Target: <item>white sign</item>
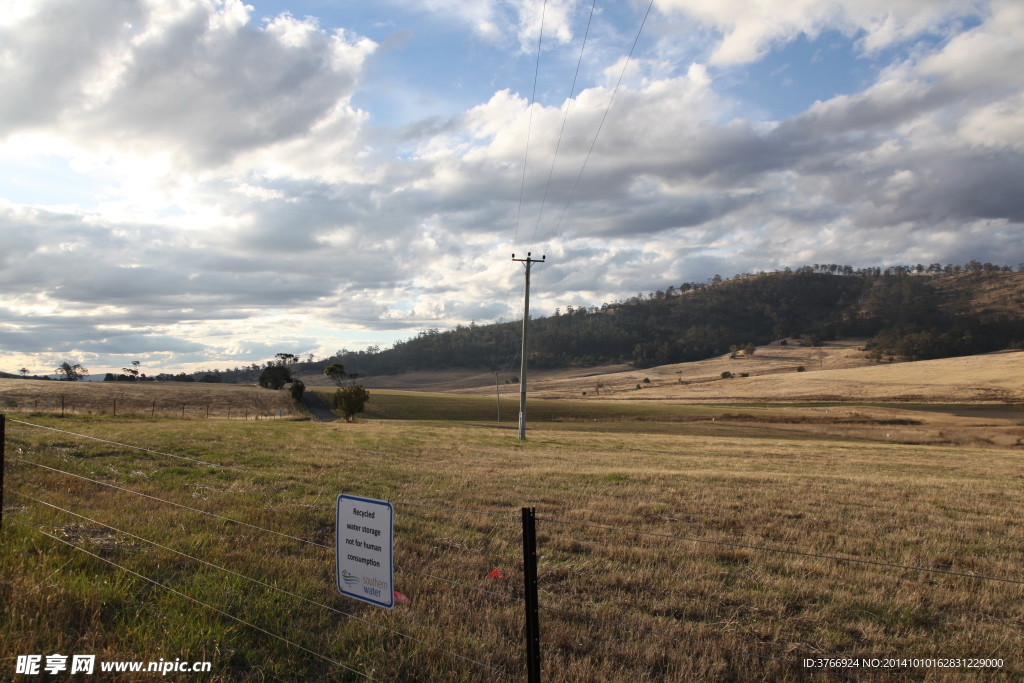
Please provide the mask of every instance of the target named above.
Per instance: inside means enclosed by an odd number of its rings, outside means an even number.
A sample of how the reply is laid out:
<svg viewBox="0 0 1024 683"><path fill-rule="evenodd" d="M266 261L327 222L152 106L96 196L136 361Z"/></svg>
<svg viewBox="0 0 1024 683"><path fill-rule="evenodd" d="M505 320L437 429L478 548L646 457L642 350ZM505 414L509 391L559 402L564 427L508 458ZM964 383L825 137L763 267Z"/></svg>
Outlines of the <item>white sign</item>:
<svg viewBox="0 0 1024 683"><path fill-rule="evenodd" d="M341 494L337 500L336 527L336 565L338 590L344 595L390 609L394 606L393 553L393 531L394 509L389 502Z"/></svg>

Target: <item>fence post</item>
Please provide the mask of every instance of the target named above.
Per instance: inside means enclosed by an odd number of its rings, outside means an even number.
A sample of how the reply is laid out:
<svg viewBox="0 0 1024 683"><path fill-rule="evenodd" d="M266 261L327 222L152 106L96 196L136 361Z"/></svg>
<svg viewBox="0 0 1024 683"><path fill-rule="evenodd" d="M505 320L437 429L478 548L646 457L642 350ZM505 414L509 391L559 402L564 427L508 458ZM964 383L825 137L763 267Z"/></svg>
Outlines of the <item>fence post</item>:
<svg viewBox="0 0 1024 683"><path fill-rule="evenodd" d="M522 510L523 540L523 556L527 663L527 683L541 683L539 613L537 568L535 508L524 508Z"/></svg>
<svg viewBox="0 0 1024 683"><path fill-rule="evenodd" d="M3 509L4 489L5 448L5 432L6 414L0 414L0 526L2 526Z"/></svg>
<svg viewBox="0 0 1024 683"><path fill-rule="evenodd" d="M61 398L61 415L62 419L65 415L65 411L64 396L62 393Z"/></svg>

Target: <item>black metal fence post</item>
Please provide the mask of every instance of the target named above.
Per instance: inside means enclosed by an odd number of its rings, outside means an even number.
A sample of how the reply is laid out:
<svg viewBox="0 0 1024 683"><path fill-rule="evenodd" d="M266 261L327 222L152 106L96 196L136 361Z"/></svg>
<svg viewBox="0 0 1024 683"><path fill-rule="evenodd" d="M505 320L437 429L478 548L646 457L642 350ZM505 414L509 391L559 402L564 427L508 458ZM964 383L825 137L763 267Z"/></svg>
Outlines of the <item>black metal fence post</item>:
<svg viewBox="0 0 1024 683"><path fill-rule="evenodd" d="M525 609L527 664L527 683L541 683L539 611L537 567L535 508L522 508Z"/></svg>

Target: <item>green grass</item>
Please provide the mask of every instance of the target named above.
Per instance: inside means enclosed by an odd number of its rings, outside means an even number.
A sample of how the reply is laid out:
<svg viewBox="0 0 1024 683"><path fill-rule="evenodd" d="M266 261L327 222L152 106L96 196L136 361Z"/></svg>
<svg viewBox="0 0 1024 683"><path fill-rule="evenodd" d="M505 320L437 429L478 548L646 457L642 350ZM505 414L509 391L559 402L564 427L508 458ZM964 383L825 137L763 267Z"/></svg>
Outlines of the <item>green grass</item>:
<svg viewBox="0 0 1024 683"><path fill-rule="evenodd" d="M377 390L371 392L371 398L360 417L364 419L464 421L497 422L497 400L491 397L413 392L396 392ZM534 422L652 418L666 418L717 414L721 410L699 406L634 405L610 402L527 399L527 413L529 421ZM501 401L501 421L514 426L518 422L519 400L518 393L503 393ZM317 391L329 406L333 390L317 387Z"/></svg>
<svg viewBox="0 0 1024 683"><path fill-rule="evenodd" d="M0 539L0 679L10 677L17 654L87 653L110 659L184 658L214 662L209 681L363 680L359 677L43 535L45 531L348 666L388 681L493 681L495 673L372 625L384 626L523 678L522 605L474 589L521 596L519 507L535 506L540 517L717 541L833 554L1018 579L1023 562L1020 453L814 439L755 438L739 425L715 425L716 433L693 432L707 422L648 422L636 418L708 415L709 408L580 405L580 410L617 410L597 432L589 412L570 422L536 422L529 441L515 441L513 427L471 418L487 399L374 393L376 415L355 423L189 421L36 416L41 424L276 477L272 479L8 423L5 513ZM830 680L793 667L731 652L727 648L793 661L806 656L999 656L1007 662L1002 672L974 674L938 669L870 673L869 680L1013 680L1024 676L1024 598L1018 585L845 563L540 521L541 604L684 638L674 641L616 625L545 611L541 627L546 681ZM395 502L398 588L414 601L389 612L343 598L335 591L333 552L13 461L22 458L322 544L333 545L333 498L341 491ZM14 494L23 493L373 622L368 624L280 593ZM420 507L416 504L505 513L494 516ZM487 577L496 566L510 578L500 582ZM431 419L446 408L458 421ZM460 587L416 572L467 584Z"/></svg>

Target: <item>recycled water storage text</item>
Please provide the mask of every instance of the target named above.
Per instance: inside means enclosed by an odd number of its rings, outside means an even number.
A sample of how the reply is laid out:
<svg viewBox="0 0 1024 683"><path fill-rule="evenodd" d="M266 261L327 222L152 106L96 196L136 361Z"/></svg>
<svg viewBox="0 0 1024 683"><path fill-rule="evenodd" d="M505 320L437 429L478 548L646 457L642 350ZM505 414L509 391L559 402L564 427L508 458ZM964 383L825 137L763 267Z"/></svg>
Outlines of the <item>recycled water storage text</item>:
<svg viewBox="0 0 1024 683"><path fill-rule="evenodd" d="M394 606L393 554L393 530L394 512L393 507L389 502L341 494L337 500L336 527L336 560L338 589L344 595L390 609Z"/></svg>

